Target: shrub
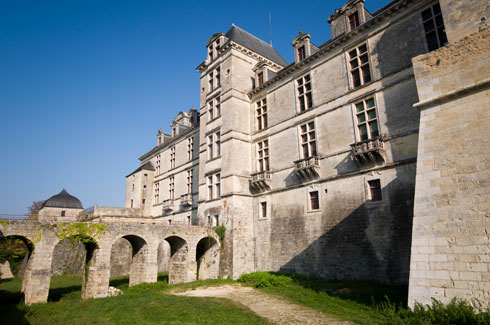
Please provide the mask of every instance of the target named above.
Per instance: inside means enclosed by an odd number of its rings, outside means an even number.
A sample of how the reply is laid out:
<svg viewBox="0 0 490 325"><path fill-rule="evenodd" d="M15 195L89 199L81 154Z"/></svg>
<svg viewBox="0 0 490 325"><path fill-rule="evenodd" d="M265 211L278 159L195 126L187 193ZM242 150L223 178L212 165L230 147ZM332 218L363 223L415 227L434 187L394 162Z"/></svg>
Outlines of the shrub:
<svg viewBox="0 0 490 325"><path fill-rule="evenodd" d="M268 287L284 287L289 285L292 283L292 279L290 277L283 275L277 275L267 272L252 272L254 273L245 274L241 276L238 280L239 282L251 285L257 288Z"/></svg>
<svg viewBox="0 0 490 325"><path fill-rule="evenodd" d="M413 310L405 308L398 308L389 302L380 305L378 308L380 310L392 319L394 324L396 323L401 324L448 324L490 324L490 311L476 313L471 305L466 301L455 298L446 306L439 301L433 298L432 301L432 305L427 305L424 307L421 303L416 303Z"/></svg>

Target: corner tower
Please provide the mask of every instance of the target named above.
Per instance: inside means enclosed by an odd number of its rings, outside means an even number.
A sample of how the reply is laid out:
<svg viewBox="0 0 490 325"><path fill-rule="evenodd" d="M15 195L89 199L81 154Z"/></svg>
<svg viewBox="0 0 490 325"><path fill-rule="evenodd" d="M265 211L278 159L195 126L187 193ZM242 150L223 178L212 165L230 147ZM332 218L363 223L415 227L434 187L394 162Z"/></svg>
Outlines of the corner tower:
<svg viewBox="0 0 490 325"><path fill-rule="evenodd" d="M221 225L226 226L225 245L226 249L222 254L220 275L236 278L241 274L254 271L254 239L252 201L249 185L252 169L252 152L251 135L253 119L250 98L246 95L259 82L258 77L262 71L258 71L258 67L265 67L267 73L276 73L288 64L272 46L233 24L227 32L214 34L207 43L207 59L196 68L201 73L200 100L201 119L199 159L199 200L198 217L199 223L212 226Z"/></svg>

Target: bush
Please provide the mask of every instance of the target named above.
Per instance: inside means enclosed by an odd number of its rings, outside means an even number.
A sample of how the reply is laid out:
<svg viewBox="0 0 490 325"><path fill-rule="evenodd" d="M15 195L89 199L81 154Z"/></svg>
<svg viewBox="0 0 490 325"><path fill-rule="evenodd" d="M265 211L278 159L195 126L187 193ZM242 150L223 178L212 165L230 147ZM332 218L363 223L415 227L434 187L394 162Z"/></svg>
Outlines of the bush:
<svg viewBox="0 0 490 325"><path fill-rule="evenodd" d="M251 285L257 288L270 287L284 287L289 285L293 282L291 278L287 276L283 275L278 275L267 272L252 272L254 273L245 274L241 276L238 280L239 282Z"/></svg>
<svg viewBox="0 0 490 325"><path fill-rule="evenodd" d="M477 313L475 312L473 307L466 301L455 298L453 298L451 302L446 306L436 299L432 299L432 306L426 305L425 308L422 304L416 303L413 310L405 308L397 308L389 302L381 305L381 311L392 319L393 323L404 324L459 324L463 325L468 324L490 324L490 311Z"/></svg>

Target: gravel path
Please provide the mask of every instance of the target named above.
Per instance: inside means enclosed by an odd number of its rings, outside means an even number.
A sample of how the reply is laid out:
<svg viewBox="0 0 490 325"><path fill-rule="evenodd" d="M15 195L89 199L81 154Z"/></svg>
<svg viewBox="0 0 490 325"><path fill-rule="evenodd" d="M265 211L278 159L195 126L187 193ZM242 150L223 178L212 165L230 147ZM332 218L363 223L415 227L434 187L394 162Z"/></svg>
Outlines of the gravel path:
<svg viewBox="0 0 490 325"><path fill-rule="evenodd" d="M346 321L340 320L332 316L319 312L315 310L292 303L277 297L266 294L250 287L245 287L238 285L227 285L216 287L204 287L182 292L172 292L172 294L185 296L206 297L216 297L232 299L246 306L259 315L277 324L336 324L349 325L354 323Z"/></svg>

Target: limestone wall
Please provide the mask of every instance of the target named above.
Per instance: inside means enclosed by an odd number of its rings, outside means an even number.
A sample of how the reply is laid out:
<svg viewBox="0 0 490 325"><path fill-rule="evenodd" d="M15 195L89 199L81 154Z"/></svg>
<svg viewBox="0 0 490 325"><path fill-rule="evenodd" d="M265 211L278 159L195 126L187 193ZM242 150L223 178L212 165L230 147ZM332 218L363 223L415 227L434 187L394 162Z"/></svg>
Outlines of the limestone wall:
<svg viewBox="0 0 490 325"><path fill-rule="evenodd" d="M490 39L490 30L486 28L449 46L414 59L415 74L421 102L414 106L421 110L412 247L410 273L409 305L413 306L415 302L430 303L431 296L447 304L454 296L470 300L476 307L490 305L490 238L488 233L490 228Z"/></svg>

